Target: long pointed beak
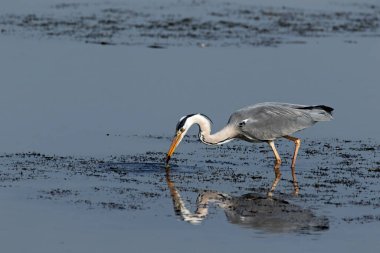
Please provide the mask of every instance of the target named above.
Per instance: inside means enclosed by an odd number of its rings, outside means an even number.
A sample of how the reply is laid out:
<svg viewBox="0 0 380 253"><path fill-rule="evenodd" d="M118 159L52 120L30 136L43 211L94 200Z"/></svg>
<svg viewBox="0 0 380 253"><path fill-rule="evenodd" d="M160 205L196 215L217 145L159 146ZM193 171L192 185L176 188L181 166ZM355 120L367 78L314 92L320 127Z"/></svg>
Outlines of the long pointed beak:
<svg viewBox="0 0 380 253"><path fill-rule="evenodd" d="M172 154L173 154L181 139L182 134L179 132L178 131L174 138L171 145L166 157L166 165L168 165L170 159Z"/></svg>

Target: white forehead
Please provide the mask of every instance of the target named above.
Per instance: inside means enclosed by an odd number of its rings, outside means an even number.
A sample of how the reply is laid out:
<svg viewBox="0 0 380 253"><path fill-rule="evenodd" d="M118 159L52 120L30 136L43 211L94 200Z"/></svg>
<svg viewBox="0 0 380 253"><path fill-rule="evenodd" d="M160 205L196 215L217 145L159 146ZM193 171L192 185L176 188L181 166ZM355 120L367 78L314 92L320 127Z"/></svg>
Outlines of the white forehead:
<svg viewBox="0 0 380 253"><path fill-rule="evenodd" d="M184 118L185 120L183 127L183 128L188 129L194 122L194 117L197 115L194 115L190 116L185 116L180 119L181 122Z"/></svg>
<svg viewBox="0 0 380 253"><path fill-rule="evenodd" d="M181 128L189 129L192 125L196 123L201 124L207 122L210 124L212 123L210 119L206 116L198 113L199 114L192 114L181 117L177 124L176 129L177 130L179 130Z"/></svg>
<svg viewBox="0 0 380 253"><path fill-rule="evenodd" d="M176 129L179 130L181 128L185 128L187 129L191 127L194 123L195 118L200 115L194 114L189 114L191 115L186 115L180 118L177 124Z"/></svg>

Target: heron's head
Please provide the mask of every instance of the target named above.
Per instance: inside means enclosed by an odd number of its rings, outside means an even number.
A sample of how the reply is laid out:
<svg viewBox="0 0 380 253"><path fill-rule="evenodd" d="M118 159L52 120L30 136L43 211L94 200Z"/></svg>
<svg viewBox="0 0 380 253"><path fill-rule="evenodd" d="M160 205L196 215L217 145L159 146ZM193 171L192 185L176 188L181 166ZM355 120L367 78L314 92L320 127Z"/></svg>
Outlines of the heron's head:
<svg viewBox="0 0 380 253"><path fill-rule="evenodd" d="M177 147L184 137L191 126L196 123L199 124L203 124L201 123L207 121L207 124L210 124L211 120L209 120L207 116L200 114L192 114L184 116L178 121L178 122L176 126L176 132L169 150L166 157L166 163L167 165L172 155Z"/></svg>

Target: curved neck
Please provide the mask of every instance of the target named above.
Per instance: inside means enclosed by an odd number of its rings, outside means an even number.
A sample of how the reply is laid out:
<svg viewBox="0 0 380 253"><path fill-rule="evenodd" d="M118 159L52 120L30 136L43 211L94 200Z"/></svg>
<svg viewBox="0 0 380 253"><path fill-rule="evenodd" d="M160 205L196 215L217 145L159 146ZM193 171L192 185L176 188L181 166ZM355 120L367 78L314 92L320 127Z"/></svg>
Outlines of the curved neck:
<svg viewBox="0 0 380 253"><path fill-rule="evenodd" d="M199 137L202 142L209 145L219 145L230 141L236 137L237 133L235 129L232 125L228 125L219 131L213 134L211 134L211 124L209 120L205 117L202 115L197 115L193 116L193 124L198 124L200 129Z"/></svg>

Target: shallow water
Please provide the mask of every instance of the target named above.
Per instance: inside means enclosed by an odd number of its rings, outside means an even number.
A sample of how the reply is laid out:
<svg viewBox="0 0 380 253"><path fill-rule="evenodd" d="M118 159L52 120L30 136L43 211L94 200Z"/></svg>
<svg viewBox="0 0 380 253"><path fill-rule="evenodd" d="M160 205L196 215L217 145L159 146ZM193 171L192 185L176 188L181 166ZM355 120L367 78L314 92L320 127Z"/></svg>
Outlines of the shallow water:
<svg viewBox="0 0 380 253"><path fill-rule="evenodd" d="M363 3L352 1L310 1L238 1L233 3L210 1L110 1L104 2L80 1L70 4L59 1L7 1L0 7L0 62L1 76L0 113L2 120L0 139L0 200L3 204L0 210L0 243L7 252L98 252L126 250L130 252L191 252L194 248L223 252L255 250L262 252L284 251L333 252L379 252L378 238L380 217L379 170L378 98L380 77L379 6L374 0ZM265 197L274 178L272 154L266 144L253 145L236 141L220 147L205 147L196 140L197 129L193 129L175 153L169 171L162 164L178 119L187 113L202 112L213 120L215 129L220 129L233 111L243 106L264 101L279 101L306 104L325 104L335 108L333 121L321 123L296 135L303 139L296 169L301 194L294 197L290 166L293 144L282 139L277 145L284 162L281 168L283 176L271 200ZM105 20L112 20L117 27L132 25L134 30L110 30ZM249 30L255 25L261 29L253 37ZM190 26L195 28L195 36L185 33ZM259 22L251 21L251 15L258 15ZM87 22L93 22L92 30Z"/></svg>
<svg viewBox="0 0 380 253"><path fill-rule="evenodd" d="M168 171L162 164L164 152L149 152L139 155L111 156L103 159L88 157L48 156L37 153L6 154L0 157L2 172L0 180L2 202L7 204L1 210L1 238L4 248L10 248L16 237L23 238L37 251L98 250L127 248L133 251L147 250L172 251L180 249L185 252L192 251L194 243L223 252L229 252L233 246L243 250L253 247L261 251L279 248L289 251L301 247L314 252L322 250L355 252L360 247L353 242L366 241L366 251L375 252L379 249L375 236L378 230L380 199L378 193L380 143L371 141L354 141L334 139L318 140L306 139L298 160L297 175L300 186L300 195L294 196L289 165L292 146L286 141L279 142L279 150L285 160L281 168L283 176L272 199L265 196L274 178L272 156L265 145L254 146L236 143L217 148L200 147L197 142L186 143L189 151L177 153L173 161L173 165ZM40 244L41 237L48 238L48 243ZM11 249L26 250L22 244ZM300 244L294 245L293 240L300 240ZM141 243L147 240L153 244Z"/></svg>
<svg viewBox="0 0 380 253"><path fill-rule="evenodd" d="M378 87L379 74L377 67L380 63L378 39L359 38L358 44L348 44L336 39L329 39L298 46L286 46L278 48L255 48L249 49L227 48L212 48L204 50L196 48L175 48L164 50L155 50L143 48L113 47L47 41L21 40L1 36L1 52L3 56L0 65L4 72L0 105L3 133L0 138L2 152L36 151L54 154L118 154L146 151L146 146L135 142L129 146L127 137L135 135L151 135L168 138L172 136L177 120L183 115L201 111L213 120L215 129L220 129L226 122L231 112L246 105L264 101L282 101L305 104L326 104L335 108L334 121L319 124L299 134L300 137L307 137L378 138ZM169 148L154 139L149 148L155 151ZM196 129L189 134L197 134Z"/></svg>

